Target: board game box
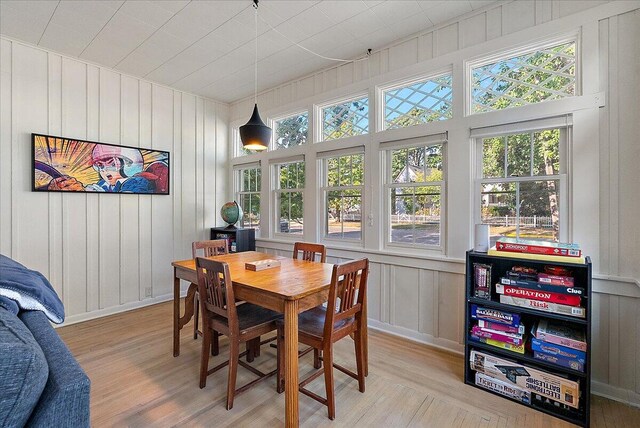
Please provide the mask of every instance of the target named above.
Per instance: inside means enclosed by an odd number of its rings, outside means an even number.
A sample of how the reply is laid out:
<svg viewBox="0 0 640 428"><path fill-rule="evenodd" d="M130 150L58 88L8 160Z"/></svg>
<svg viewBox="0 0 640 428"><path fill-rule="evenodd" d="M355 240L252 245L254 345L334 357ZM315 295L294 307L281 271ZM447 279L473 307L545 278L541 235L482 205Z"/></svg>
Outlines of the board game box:
<svg viewBox="0 0 640 428"><path fill-rule="evenodd" d="M487 308L475 305L471 305L471 317L475 319L482 320L504 324L509 325L513 327L518 327L520 324L520 315L502 311L495 309Z"/></svg>
<svg viewBox="0 0 640 428"><path fill-rule="evenodd" d="M578 371L584 372L584 363L577 360L564 358L555 356L540 352L534 351L533 354L535 359L548 362L560 366L572 369Z"/></svg>
<svg viewBox="0 0 640 428"><path fill-rule="evenodd" d="M500 283L504 285L516 286L521 288L525 288L534 290L552 292L562 294L581 296L585 295L585 290L579 287L565 286L554 285L541 283L536 281L515 279L507 277L500 278Z"/></svg>
<svg viewBox="0 0 640 428"><path fill-rule="evenodd" d="M475 377L475 384L483 388L507 397L527 404L531 404L531 393L524 389L499 380L486 375L482 373L476 372Z"/></svg>
<svg viewBox="0 0 640 428"><path fill-rule="evenodd" d="M585 364L586 358L586 352L570 348L557 344L545 342L533 337L531 339L531 347L533 351L544 353L552 356L575 360Z"/></svg>
<svg viewBox="0 0 640 428"><path fill-rule="evenodd" d="M585 318L586 314L586 308L541 301L539 300L523 298L511 296L500 295L500 302L504 304L533 309L548 312L571 316Z"/></svg>
<svg viewBox="0 0 640 428"><path fill-rule="evenodd" d="M470 354L470 369L480 372L507 383L547 397L551 399L570 406L577 409L579 405L579 381L574 381L520 364L496 357L487 353L472 350Z"/></svg>
<svg viewBox="0 0 640 428"><path fill-rule="evenodd" d="M512 296L538 300L567 305L572 306L579 306L581 302L580 296L574 295L564 294L553 292L529 289L515 286L505 285L498 283L496 286L496 293Z"/></svg>
<svg viewBox="0 0 640 428"><path fill-rule="evenodd" d="M587 351L586 335L585 328L569 324L545 319L541 319L535 327L532 333L536 338L542 341L556 344L582 351Z"/></svg>

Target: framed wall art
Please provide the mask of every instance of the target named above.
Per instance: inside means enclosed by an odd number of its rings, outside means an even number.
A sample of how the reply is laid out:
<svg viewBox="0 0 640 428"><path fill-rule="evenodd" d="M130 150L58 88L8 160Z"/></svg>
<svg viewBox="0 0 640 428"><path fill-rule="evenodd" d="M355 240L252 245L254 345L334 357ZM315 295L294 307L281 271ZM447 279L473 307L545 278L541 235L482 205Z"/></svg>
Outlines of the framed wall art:
<svg viewBox="0 0 640 428"><path fill-rule="evenodd" d="M74 192L91 192L169 195L170 159L170 152L102 143L69 138L37 134L33 133L32 138L32 161L33 191Z"/></svg>

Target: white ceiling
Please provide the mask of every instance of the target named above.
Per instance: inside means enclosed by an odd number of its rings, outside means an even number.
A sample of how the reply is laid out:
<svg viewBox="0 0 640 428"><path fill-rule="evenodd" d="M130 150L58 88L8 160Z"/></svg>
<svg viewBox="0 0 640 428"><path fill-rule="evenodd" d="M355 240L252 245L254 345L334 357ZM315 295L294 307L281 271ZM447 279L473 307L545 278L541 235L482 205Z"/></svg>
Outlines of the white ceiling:
<svg viewBox="0 0 640 428"><path fill-rule="evenodd" d="M183 90L222 101L231 102L252 95L254 86L254 11L251 0L182 1L102 0L98 1L64 0L14 1L0 0L0 33L7 36ZM308 53L293 43L298 43L313 51L327 56L350 59L363 56L368 48L376 50L396 40L472 11L494 1L453 1L397 0L377 1L355 0L316 1L298 0L260 0L259 5L259 90L266 89L324 68L335 63Z"/></svg>

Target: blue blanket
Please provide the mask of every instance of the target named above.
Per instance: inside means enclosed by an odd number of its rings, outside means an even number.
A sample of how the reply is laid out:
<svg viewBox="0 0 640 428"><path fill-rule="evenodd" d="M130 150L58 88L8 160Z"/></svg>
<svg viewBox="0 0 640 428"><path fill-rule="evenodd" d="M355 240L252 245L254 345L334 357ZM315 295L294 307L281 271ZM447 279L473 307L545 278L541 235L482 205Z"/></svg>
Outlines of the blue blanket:
<svg viewBox="0 0 640 428"><path fill-rule="evenodd" d="M17 307L23 310L42 310L51 321L58 324L64 322L64 307L58 296L50 283L41 273L28 269L19 263L5 256L0 254L0 305L15 313Z"/></svg>

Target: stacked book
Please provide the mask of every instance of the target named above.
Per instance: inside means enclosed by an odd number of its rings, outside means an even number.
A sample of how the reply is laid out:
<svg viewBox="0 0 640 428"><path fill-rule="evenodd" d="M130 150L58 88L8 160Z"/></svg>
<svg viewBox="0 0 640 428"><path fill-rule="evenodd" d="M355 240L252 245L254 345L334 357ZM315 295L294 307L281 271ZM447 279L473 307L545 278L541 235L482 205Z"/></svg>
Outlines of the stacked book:
<svg viewBox="0 0 640 428"><path fill-rule="evenodd" d="M493 309L472 305L471 310L471 317L478 321L472 328L470 334L471 339L492 346L521 354L525 353L525 325L521 323L520 315Z"/></svg>
<svg viewBox="0 0 640 428"><path fill-rule="evenodd" d="M549 272L539 273L534 269L522 266L513 266L500 280L495 290L500 296L501 303L581 318L585 318L586 314L585 308L581 306L585 290L575 286L574 278L570 276L570 272L564 268L549 266L544 268Z"/></svg>
<svg viewBox="0 0 640 428"><path fill-rule="evenodd" d="M577 326L552 320L542 319L533 327L532 332L531 348L533 352L534 358L564 367L583 372L585 371L585 366L587 347L586 336L584 328Z"/></svg>
<svg viewBox="0 0 640 428"><path fill-rule="evenodd" d="M578 245L571 243L562 243L542 241L523 240L519 240L512 238L502 237L497 240L496 245L488 251L488 255L502 257L515 257L541 261L584 264L585 259Z"/></svg>

